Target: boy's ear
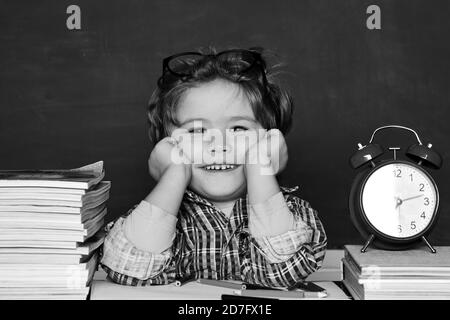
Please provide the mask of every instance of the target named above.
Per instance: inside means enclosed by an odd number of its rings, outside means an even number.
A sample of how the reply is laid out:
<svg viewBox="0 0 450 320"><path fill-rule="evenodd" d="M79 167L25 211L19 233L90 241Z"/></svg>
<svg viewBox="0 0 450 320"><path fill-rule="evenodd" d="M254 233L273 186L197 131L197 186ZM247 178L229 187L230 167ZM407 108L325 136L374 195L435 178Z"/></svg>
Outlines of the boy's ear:
<svg viewBox="0 0 450 320"><path fill-rule="evenodd" d="M275 128L272 129L268 130L267 131L267 135L270 136L278 136L282 135L281 131L279 129Z"/></svg>
<svg viewBox="0 0 450 320"><path fill-rule="evenodd" d="M266 129L260 128L262 129L258 129L256 130L257 132L257 136L258 140L260 140L264 138L267 138L268 137L267 133L268 135L268 130Z"/></svg>

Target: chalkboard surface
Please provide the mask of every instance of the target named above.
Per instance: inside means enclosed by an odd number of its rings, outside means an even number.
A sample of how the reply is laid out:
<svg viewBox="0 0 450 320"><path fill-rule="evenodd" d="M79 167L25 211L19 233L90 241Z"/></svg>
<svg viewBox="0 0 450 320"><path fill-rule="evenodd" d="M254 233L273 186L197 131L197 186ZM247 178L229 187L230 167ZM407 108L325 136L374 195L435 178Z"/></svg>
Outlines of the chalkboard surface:
<svg viewBox="0 0 450 320"><path fill-rule="evenodd" d="M106 179L112 181L108 220L117 217L144 198L155 184L148 175L147 162L151 147L147 138L146 105L161 71L161 59L173 53L211 45L219 48L261 46L276 52L285 66L282 80L292 93L296 105L294 126L287 138L291 159L279 182L286 186L300 185L298 195L308 200L319 211L328 235L330 248L339 248L346 244L363 242L350 222L347 203L350 187L356 172L347 164L358 142L367 143L373 130L380 126L393 123L410 127L418 131L424 141L431 141L444 158L443 169L431 172L439 185L441 196L441 217L429 241L437 245L450 245L450 168L445 161L450 153L450 103L449 95L450 73L450 1L363 1L359 0L279 1L171 1L165 0L141 1L45 1L0 1L0 169L44 169L76 167L99 160L105 160ZM414 142L414 136L393 131L380 134L378 141L388 146L405 147ZM73 3L81 8L81 30L68 30L66 8ZM377 4L381 10L381 29L369 30L366 26L367 6Z"/></svg>

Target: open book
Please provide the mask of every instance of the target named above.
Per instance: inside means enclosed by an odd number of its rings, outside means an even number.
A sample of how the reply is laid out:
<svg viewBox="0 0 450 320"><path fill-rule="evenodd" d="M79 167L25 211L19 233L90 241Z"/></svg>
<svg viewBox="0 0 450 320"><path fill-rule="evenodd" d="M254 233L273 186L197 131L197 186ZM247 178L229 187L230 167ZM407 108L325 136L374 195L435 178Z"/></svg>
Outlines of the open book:
<svg viewBox="0 0 450 320"><path fill-rule="evenodd" d="M106 233L102 228L97 233L84 242L80 243L68 242L72 245L57 247L45 246L39 241L30 241L28 244L24 241L17 247L12 246L10 242L7 246L0 246L0 256L3 254L23 254L26 258L25 254L52 255L58 256L56 255L76 256L75 261L77 262L84 256L90 255L102 245L105 237ZM39 263L44 263L49 261L43 260ZM22 262L27 262L25 258Z"/></svg>
<svg viewBox="0 0 450 320"><path fill-rule="evenodd" d="M44 192L30 192L21 190L25 188L15 188L16 192L5 192L0 188L0 206L23 205L58 206L80 207L91 208L99 205L107 200L109 195L109 190L112 184L108 181L102 181L83 194L62 193ZM56 190L60 188L52 188Z"/></svg>
<svg viewBox="0 0 450 320"><path fill-rule="evenodd" d="M97 263L99 258L98 253L94 252L91 256L81 263L67 264L58 266L54 265L41 266L30 264L29 265L21 264L23 266L15 265L8 269L8 264L5 264L0 267L0 287L61 287L82 288L88 285L97 267Z"/></svg>
<svg viewBox="0 0 450 320"><path fill-rule="evenodd" d="M0 187L46 187L63 188L88 189L95 185L103 179L105 174L103 167L103 160L95 163L75 169L63 170L0 170Z"/></svg>

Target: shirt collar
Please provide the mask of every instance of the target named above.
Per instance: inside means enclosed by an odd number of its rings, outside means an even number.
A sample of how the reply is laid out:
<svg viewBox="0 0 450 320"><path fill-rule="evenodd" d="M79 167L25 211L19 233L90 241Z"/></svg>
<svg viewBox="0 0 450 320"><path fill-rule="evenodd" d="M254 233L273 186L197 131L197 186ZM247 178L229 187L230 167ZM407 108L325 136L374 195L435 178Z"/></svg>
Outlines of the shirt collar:
<svg viewBox="0 0 450 320"><path fill-rule="evenodd" d="M286 187L280 186L280 191L281 189L282 193L292 193L298 190L299 188L299 186L290 187Z"/></svg>
<svg viewBox="0 0 450 320"><path fill-rule="evenodd" d="M212 203L206 199L195 192L187 188L184 194L184 200L191 201L189 202L199 203L207 205L212 206Z"/></svg>

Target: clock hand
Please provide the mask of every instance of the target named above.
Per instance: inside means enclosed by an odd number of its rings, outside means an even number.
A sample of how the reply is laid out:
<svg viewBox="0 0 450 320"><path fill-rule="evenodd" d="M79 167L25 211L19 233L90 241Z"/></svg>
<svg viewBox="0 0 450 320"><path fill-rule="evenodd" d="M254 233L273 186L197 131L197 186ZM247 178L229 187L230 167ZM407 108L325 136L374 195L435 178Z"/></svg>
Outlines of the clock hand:
<svg viewBox="0 0 450 320"><path fill-rule="evenodd" d="M401 200L403 202L414 199L424 196L423 195L422 193L421 195L419 195L411 197Z"/></svg>
<svg viewBox="0 0 450 320"><path fill-rule="evenodd" d="M398 208L401 204L402 206L403 202L415 199L423 196L422 194L420 195L418 195L411 197L403 199L399 198L400 197L395 197L395 198L397 202L396 203L396 207L394 208Z"/></svg>
<svg viewBox="0 0 450 320"><path fill-rule="evenodd" d="M403 201L399 198L396 198L399 200L397 200L399 204L395 207L395 211L397 211L397 225L398 227L397 232L400 236L401 231L402 232L401 228L402 224L402 215L401 211L402 207L401 206L401 201Z"/></svg>
<svg viewBox="0 0 450 320"><path fill-rule="evenodd" d="M403 202L403 200L398 197L394 197L396 200L396 205L395 209L397 209Z"/></svg>

